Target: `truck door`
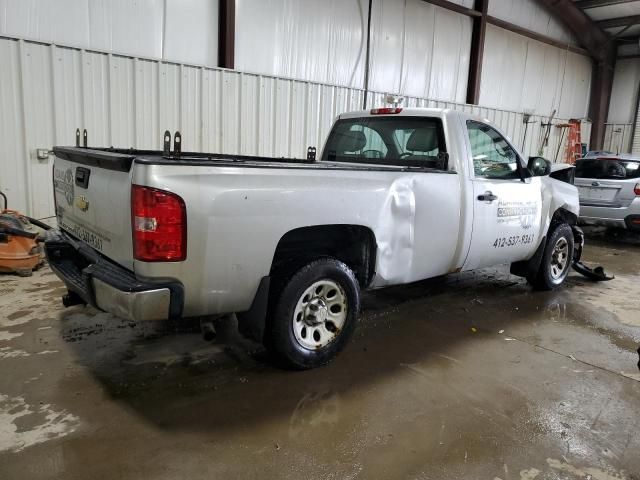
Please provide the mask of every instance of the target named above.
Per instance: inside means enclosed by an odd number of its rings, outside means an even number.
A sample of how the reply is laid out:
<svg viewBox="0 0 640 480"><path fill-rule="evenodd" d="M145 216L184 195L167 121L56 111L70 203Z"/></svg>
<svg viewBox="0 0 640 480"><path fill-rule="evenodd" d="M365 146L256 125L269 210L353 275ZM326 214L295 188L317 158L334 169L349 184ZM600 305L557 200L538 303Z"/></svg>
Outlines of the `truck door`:
<svg viewBox="0 0 640 480"><path fill-rule="evenodd" d="M535 251L539 242L542 202L540 178L528 178L523 182L520 175L518 161L523 169L525 166L516 150L501 133L491 126L478 121L468 120L465 125L468 133L470 160L470 181L466 184L473 192L473 224L470 248L463 267L465 270L522 260L530 257Z"/></svg>

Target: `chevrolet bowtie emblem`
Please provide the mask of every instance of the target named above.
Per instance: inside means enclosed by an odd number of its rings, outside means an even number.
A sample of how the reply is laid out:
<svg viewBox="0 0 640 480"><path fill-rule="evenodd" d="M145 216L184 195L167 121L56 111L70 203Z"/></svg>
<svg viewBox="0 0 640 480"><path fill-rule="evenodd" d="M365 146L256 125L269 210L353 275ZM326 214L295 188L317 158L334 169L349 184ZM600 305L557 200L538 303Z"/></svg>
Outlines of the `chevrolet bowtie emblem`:
<svg viewBox="0 0 640 480"><path fill-rule="evenodd" d="M83 196L81 196L76 199L76 205L81 211L85 212L88 210L89 206L89 201Z"/></svg>

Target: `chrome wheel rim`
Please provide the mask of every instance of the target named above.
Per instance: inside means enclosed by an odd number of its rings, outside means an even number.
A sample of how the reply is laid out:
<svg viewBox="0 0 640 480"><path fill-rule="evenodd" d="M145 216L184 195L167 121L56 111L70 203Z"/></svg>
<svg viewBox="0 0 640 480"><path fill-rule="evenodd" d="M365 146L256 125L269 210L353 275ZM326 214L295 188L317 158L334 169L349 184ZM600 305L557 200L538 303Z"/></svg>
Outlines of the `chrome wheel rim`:
<svg viewBox="0 0 640 480"><path fill-rule="evenodd" d="M314 283L303 292L296 305L292 319L294 336L299 345L307 349L315 350L325 347L337 338L344 325L347 314L347 302L346 295L342 287L333 280L324 279Z"/></svg>
<svg viewBox="0 0 640 480"><path fill-rule="evenodd" d="M551 261L550 272L551 276L555 281L561 278L565 272L569 261L569 245L567 241L564 237L559 238L554 246L551 257Z"/></svg>

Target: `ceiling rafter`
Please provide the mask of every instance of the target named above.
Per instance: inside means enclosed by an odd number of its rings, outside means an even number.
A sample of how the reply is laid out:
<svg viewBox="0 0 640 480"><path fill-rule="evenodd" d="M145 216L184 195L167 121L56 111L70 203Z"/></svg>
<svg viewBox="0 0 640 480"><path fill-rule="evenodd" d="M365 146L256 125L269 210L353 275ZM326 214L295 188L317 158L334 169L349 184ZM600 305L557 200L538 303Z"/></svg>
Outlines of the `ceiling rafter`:
<svg viewBox="0 0 640 480"><path fill-rule="evenodd" d="M640 24L640 15L635 15L631 16L614 18L598 21L596 23L599 27L603 29L621 27L625 27L632 26Z"/></svg>
<svg viewBox="0 0 640 480"><path fill-rule="evenodd" d="M588 9L601 7L621 4L633 2L638 0L578 0L574 1L575 5L579 8L584 9Z"/></svg>

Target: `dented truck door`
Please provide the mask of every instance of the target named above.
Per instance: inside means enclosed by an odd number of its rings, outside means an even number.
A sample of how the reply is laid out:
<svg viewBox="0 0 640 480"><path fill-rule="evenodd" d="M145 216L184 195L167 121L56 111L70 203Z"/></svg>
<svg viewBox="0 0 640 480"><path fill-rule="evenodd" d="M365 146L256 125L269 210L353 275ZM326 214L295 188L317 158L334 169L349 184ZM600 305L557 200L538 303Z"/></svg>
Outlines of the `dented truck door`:
<svg viewBox="0 0 640 480"><path fill-rule="evenodd" d="M474 120L467 120L465 125L468 134L471 174L468 184L473 193L473 222L471 246L464 265L465 270L522 260L531 257L539 242L542 203L540 178L527 178L523 181L520 174L520 169L525 167L516 150L501 133L491 126Z"/></svg>

